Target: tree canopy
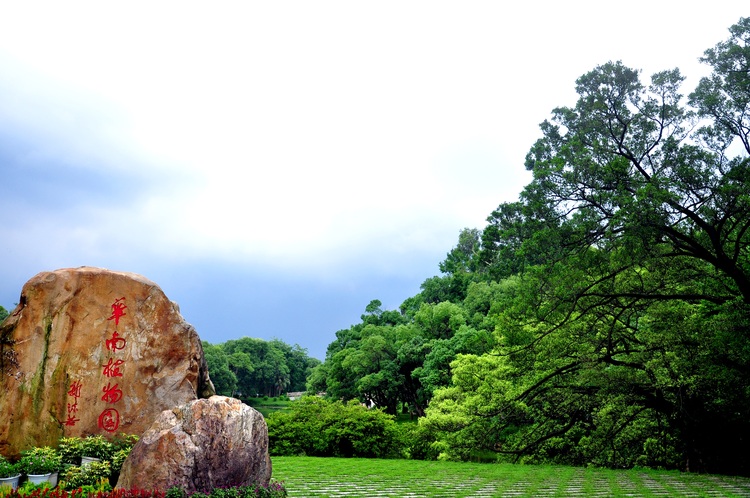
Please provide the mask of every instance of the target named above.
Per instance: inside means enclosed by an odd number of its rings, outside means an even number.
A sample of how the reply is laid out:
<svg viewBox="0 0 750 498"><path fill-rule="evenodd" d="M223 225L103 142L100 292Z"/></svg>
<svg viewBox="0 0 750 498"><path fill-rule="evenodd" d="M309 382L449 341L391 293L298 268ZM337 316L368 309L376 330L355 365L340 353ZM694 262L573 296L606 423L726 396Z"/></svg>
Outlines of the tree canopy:
<svg viewBox="0 0 750 498"><path fill-rule="evenodd" d="M404 301L399 311L382 311L380 301L369 303L360 323L338 333L323 362L308 380L309 387L337 399L357 399L394 413L399 406L421 416L420 431L445 458L469 458L490 454L515 461L550 462L617 467L648 466L750 474L750 459L743 450L750 437L750 143L750 17L730 27L730 37L704 53L700 60L712 69L686 97L683 93L683 77L678 69L664 70L644 79L641 72L614 61L596 67L575 81L578 98L573 106L556 108L541 126L541 136L527 153L525 166L534 176L515 202L504 203L491 213L483 230L465 228L440 266L441 275L425 280L420 293Z"/></svg>
<svg viewBox="0 0 750 498"><path fill-rule="evenodd" d="M203 341L203 347L211 378L218 393L223 395L252 397L257 396L278 396L287 391L297 392L305 390L305 382L312 369L321 362L308 356L306 350L297 345L291 346L277 339L269 341L246 337L215 345Z"/></svg>
<svg viewBox="0 0 750 498"><path fill-rule="evenodd" d="M486 355L460 355L452 364L452 384L436 392L423 423L438 433L447 453L463 457L480 447L520 459L617 466L647 465L750 473L750 462L741 447L750 437L750 393L744 386L750 385L750 234L750 142L750 18L730 28L731 37L703 54L712 71L684 101L681 89L683 78L677 69L659 72L643 83L640 72L613 61L597 67L576 80L577 104L554 109L550 120L541 123L542 137L530 149L525 165L534 175L517 202L504 204L493 212L482 235L478 272L492 279L517 278L515 297L498 314L495 334L499 345Z"/></svg>

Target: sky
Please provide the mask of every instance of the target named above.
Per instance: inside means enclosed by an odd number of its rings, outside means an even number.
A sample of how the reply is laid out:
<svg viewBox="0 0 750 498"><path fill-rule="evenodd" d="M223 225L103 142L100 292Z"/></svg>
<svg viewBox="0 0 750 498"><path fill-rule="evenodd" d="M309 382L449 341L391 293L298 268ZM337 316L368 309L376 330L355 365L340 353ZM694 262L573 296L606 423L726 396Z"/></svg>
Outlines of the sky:
<svg viewBox="0 0 750 498"><path fill-rule="evenodd" d="M697 9L681 1L530 1L525 2L357 1L213 2L4 2L0 8L0 305L12 311L24 283L39 272L86 265L138 273L158 284L205 341L219 343L245 336L297 344L321 361L336 332L357 323L371 299L380 299L383 309L397 309L426 279L439 274L439 264L456 244L462 228L484 228L487 216L501 203L514 201L530 178L523 161L553 107L575 105L575 79L599 65L618 60L649 75L678 66L686 77L685 96L709 70L697 60L704 51L729 37L728 28L749 13L746 1L716 0Z"/></svg>

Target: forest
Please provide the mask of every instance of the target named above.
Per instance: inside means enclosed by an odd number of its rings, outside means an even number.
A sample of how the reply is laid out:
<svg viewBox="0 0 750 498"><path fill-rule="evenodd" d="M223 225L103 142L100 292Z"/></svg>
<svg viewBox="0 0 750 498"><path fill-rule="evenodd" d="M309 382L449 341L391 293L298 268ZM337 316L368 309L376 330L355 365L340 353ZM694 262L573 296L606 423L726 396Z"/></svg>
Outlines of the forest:
<svg viewBox="0 0 750 498"><path fill-rule="evenodd" d="M577 103L555 108L526 156L525 167L534 175L515 201L502 203L488 217L484 229L465 228L439 268L440 275L425 280L418 294L405 300L398 310L385 310L377 299L367 305L359 323L337 332L323 362L312 369L307 388L335 400L357 400L392 414L404 412L419 419L420 436L443 458L460 460L492 455L501 460L629 468L637 466L750 475L750 299L750 18L743 18L729 29L729 37L699 57L710 72L691 90L684 90L680 69L668 69L648 77L620 62L607 62L576 79Z"/></svg>
<svg viewBox="0 0 750 498"><path fill-rule="evenodd" d="M297 345L291 346L278 339L268 341L246 337L214 345L203 340L203 348L210 375L218 394L233 397L257 397L261 396L276 397L289 392L305 391L307 378L320 361L307 355L307 351Z"/></svg>

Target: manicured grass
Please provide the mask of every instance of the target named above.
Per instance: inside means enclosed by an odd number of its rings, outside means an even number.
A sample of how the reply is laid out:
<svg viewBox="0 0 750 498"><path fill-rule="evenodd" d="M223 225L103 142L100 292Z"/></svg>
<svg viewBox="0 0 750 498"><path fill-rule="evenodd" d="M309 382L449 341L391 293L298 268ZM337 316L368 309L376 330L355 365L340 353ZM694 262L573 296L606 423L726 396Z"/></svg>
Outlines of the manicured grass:
<svg viewBox="0 0 750 498"><path fill-rule="evenodd" d="M291 402L288 398L284 397L272 398L261 398L242 398L242 401L249 406L254 408L266 417L272 413L278 411L284 411L288 409Z"/></svg>
<svg viewBox="0 0 750 498"><path fill-rule="evenodd" d="M284 483L290 497L448 497L452 498L469 497L665 497L683 496L704 497L750 497L750 478L637 470L619 471L573 467L467 463L399 460L353 459L301 457L273 457L273 479Z"/></svg>

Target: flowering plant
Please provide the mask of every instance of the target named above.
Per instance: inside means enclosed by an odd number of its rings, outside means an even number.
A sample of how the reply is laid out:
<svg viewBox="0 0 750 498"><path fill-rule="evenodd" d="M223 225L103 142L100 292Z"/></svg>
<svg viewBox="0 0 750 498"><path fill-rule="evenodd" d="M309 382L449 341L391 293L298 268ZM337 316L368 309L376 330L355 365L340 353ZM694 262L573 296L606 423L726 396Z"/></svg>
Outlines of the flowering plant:
<svg viewBox="0 0 750 498"><path fill-rule="evenodd" d="M40 475L54 473L60 470L62 463L62 459L55 449L48 447L38 447L22 452L22 457L18 464L20 469L27 475Z"/></svg>
<svg viewBox="0 0 750 498"><path fill-rule="evenodd" d="M0 456L0 478L9 478L19 476L18 465L10 462L1 455Z"/></svg>

